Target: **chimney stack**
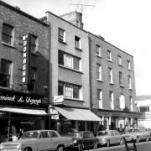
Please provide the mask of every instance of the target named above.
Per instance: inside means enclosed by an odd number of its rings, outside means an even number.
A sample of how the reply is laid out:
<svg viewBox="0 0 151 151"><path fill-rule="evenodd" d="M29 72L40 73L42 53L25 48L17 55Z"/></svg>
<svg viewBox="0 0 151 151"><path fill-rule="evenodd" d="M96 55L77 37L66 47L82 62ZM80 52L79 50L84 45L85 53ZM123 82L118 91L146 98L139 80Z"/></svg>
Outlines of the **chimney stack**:
<svg viewBox="0 0 151 151"><path fill-rule="evenodd" d="M83 29L82 15L82 13L81 12L73 11L75 12L70 12L66 14L61 15L60 17L68 21L78 27L82 29Z"/></svg>

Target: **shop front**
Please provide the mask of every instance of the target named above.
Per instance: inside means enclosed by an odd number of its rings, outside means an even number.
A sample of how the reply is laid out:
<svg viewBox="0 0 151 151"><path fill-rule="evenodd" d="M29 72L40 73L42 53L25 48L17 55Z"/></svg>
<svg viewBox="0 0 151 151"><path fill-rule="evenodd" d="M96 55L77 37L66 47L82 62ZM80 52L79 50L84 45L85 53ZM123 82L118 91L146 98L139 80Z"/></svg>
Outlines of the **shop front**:
<svg viewBox="0 0 151 151"><path fill-rule="evenodd" d="M102 122L101 122L99 127L102 127L99 129L103 128L101 129L119 129L121 126L124 130L124 128L129 127L136 127L137 125L137 119L139 118L140 114L141 113L136 112L132 112L120 111L102 110L95 110L97 109L93 110L93 112L99 116L102 120Z"/></svg>
<svg viewBox="0 0 151 151"><path fill-rule="evenodd" d="M65 134L69 133L75 130L82 131L87 130L94 131L92 132L96 133L98 127L97 127L99 123L101 120L100 118L88 109L76 108L64 106L51 106L50 109L51 121L53 126L52 127L60 132L60 133Z"/></svg>
<svg viewBox="0 0 151 151"><path fill-rule="evenodd" d="M42 103L43 97L32 94L18 92L14 91L6 90L0 90L0 137L0 142L8 140L12 140L14 135L16 138L16 139L20 136L23 131L37 129L45 129L45 119L47 114L46 111L46 106Z"/></svg>

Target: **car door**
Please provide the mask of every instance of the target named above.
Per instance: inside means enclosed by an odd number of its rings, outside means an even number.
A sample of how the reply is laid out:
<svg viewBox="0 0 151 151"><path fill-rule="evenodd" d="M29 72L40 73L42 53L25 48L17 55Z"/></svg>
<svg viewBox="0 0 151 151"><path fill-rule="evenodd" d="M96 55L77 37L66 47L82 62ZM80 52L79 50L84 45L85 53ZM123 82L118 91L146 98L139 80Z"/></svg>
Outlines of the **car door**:
<svg viewBox="0 0 151 151"><path fill-rule="evenodd" d="M48 131L42 131L41 133L40 131L39 142L37 145L39 146L39 150L41 151L42 150L49 150L49 148L50 144L49 146L50 141L48 140L50 140Z"/></svg>
<svg viewBox="0 0 151 151"><path fill-rule="evenodd" d="M122 136L123 135L119 135L121 134L117 131L113 131L114 135L114 144L118 144L117 143L119 144L121 140Z"/></svg>

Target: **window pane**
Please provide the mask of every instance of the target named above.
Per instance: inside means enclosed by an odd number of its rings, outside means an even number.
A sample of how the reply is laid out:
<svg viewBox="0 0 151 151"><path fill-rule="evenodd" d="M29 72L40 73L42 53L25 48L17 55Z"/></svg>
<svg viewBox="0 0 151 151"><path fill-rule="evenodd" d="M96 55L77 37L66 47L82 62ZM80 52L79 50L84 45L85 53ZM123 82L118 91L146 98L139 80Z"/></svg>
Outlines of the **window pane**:
<svg viewBox="0 0 151 151"><path fill-rule="evenodd" d="M79 70L79 65L80 67L79 61L80 59L76 57L74 59L74 69Z"/></svg>
<svg viewBox="0 0 151 151"><path fill-rule="evenodd" d="M36 50L36 45L37 37L35 35L31 35L30 38L30 48L31 52L37 51Z"/></svg>
<svg viewBox="0 0 151 151"><path fill-rule="evenodd" d="M79 98L79 87L77 86L73 86L73 98Z"/></svg>
<svg viewBox="0 0 151 151"><path fill-rule="evenodd" d="M6 42L7 43L11 44L12 33L13 27L9 25L4 23L3 25L2 32L2 41Z"/></svg>
<svg viewBox="0 0 151 151"><path fill-rule="evenodd" d="M80 48L80 38L76 36L75 37L75 46L76 48Z"/></svg>
<svg viewBox="0 0 151 151"><path fill-rule="evenodd" d="M67 97L72 98L73 94L73 88L68 86L65 86L65 97Z"/></svg>
<svg viewBox="0 0 151 151"><path fill-rule="evenodd" d="M58 64L63 65L64 65L64 56L63 58L64 55L62 51L59 51L58 54Z"/></svg>
<svg viewBox="0 0 151 151"><path fill-rule="evenodd" d="M64 84L61 82L59 82L58 87L58 95L63 95L63 88Z"/></svg>
<svg viewBox="0 0 151 151"><path fill-rule="evenodd" d="M64 64L66 67L73 68L73 57L70 56L66 54L64 56Z"/></svg>

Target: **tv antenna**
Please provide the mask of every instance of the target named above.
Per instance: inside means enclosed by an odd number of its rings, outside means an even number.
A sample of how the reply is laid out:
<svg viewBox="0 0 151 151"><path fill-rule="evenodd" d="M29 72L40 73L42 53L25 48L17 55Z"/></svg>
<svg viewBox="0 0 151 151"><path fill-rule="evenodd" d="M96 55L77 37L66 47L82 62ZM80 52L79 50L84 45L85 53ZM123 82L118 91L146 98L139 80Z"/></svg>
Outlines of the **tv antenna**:
<svg viewBox="0 0 151 151"><path fill-rule="evenodd" d="M84 7L95 7L95 5L89 4L85 4L83 1L83 4L80 0L78 3L72 3L71 1L71 5L76 6L76 10L81 12L81 14L84 10Z"/></svg>

